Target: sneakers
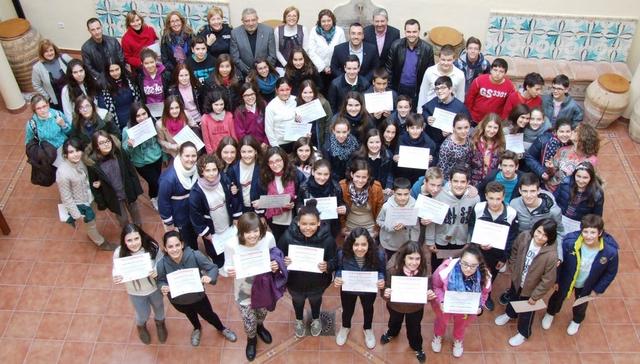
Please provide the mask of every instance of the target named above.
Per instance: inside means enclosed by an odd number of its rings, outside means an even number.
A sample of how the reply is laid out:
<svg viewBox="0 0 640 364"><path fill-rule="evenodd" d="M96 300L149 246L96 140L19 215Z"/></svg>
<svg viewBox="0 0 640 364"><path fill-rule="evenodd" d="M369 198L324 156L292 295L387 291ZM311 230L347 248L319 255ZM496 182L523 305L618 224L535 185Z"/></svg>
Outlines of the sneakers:
<svg viewBox="0 0 640 364"><path fill-rule="evenodd" d="M305 326L303 321L301 320L297 320L296 318L295 325L295 335L297 338L301 338L305 336Z"/></svg>
<svg viewBox="0 0 640 364"><path fill-rule="evenodd" d="M310 326L310 331L311 335L315 337L320 335L320 334L322 330L322 324L320 320L321 319L313 319Z"/></svg>
<svg viewBox="0 0 640 364"><path fill-rule="evenodd" d="M98 246L99 249L105 251L113 251L119 246L116 244L111 243L106 240L104 240L104 242Z"/></svg>
<svg viewBox="0 0 640 364"><path fill-rule="evenodd" d="M453 346L453 348L452 353L454 357L458 358L462 356L463 354L463 345L462 341L455 340Z"/></svg>
<svg viewBox="0 0 640 364"><path fill-rule="evenodd" d="M235 333L230 329L229 328L225 328L225 329L221 331L221 333L227 340L231 342L235 342L237 341L237 337Z"/></svg>
<svg viewBox="0 0 640 364"><path fill-rule="evenodd" d="M387 332L386 332L381 336L380 341L380 343L383 345L388 343L394 338Z"/></svg>
<svg viewBox="0 0 640 364"><path fill-rule="evenodd" d="M365 329L364 332L365 342L366 346L370 349L374 349L376 345L376 341L375 336L372 329Z"/></svg>
<svg viewBox="0 0 640 364"><path fill-rule="evenodd" d="M496 317L494 321L496 325L500 326L504 326L505 325L509 322L511 318L505 313Z"/></svg>
<svg viewBox="0 0 640 364"><path fill-rule="evenodd" d="M508 341L511 346L516 347L521 345L528 339L524 337L524 336L519 333L509 339L509 341Z"/></svg>
<svg viewBox="0 0 640 364"><path fill-rule="evenodd" d="M546 312L542 320L542 327L545 331L546 330L550 329L554 319L554 315L551 315L547 313Z"/></svg>
<svg viewBox="0 0 640 364"><path fill-rule="evenodd" d="M150 200L153 207L157 212L158 209L158 205L157 198L151 198Z"/></svg>
<svg viewBox="0 0 640 364"><path fill-rule="evenodd" d="M192 331L191 338L191 345L195 347L199 346L201 337L201 330L199 329L195 329Z"/></svg>
<svg viewBox="0 0 640 364"><path fill-rule="evenodd" d="M341 327L337 335L336 336L336 344L339 346L343 346L346 342L349 334L350 328Z"/></svg>
<svg viewBox="0 0 640 364"><path fill-rule="evenodd" d="M493 311L495 306L493 300L492 301L491 296L488 296L484 306L488 311Z"/></svg>
<svg viewBox="0 0 640 364"><path fill-rule="evenodd" d="M575 335L578 331L580 326L580 324L575 322L572 320L569 325L567 329L567 334L571 336Z"/></svg>
<svg viewBox="0 0 640 364"><path fill-rule="evenodd" d="M418 350L420 351L416 351L416 357L419 363L424 363L426 360L426 355L423 350Z"/></svg>
<svg viewBox="0 0 640 364"><path fill-rule="evenodd" d="M442 337L440 336L434 336L431 343L431 347L433 352L436 353L440 353L442 348Z"/></svg>

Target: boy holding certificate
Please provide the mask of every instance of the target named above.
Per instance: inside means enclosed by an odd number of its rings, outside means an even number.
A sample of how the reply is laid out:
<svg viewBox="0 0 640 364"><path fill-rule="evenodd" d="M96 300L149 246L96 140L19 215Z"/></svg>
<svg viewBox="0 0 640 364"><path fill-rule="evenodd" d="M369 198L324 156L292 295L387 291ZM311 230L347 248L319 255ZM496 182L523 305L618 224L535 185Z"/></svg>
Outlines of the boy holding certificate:
<svg viewBox="0 0 640 364"><path fill-rule="evenodd" d="M453 85L450 76L439 76L435 82L435 96L421 107L423 116L427 121L425 128L425 132L436 144L438 148L450 133L435 126L436 120L434 116L436 109L442 109L438 112L447 116L449 112L451 116L450 123L450 127L453 128L453 119L455 115L461 113L465 115L469 118L469 113L463 102L453 96Z"/></svg>
<svg viewBox="0 0 640 364"><path fill-rule="evenodd" d="M487 183L484 193L487 201L476 204L472 212L469 223L469 228L470 234L472 237L476 221L481 220L510 227L504 250L492 246L490 236L487 241L479 242L474 242L479 244L483 256L491 275L491 282L494 282L499 272L508 260L513 242L517 235L518 231L517 214L516 210L504 203L504 198L505 190L503 185L495 181ZM489 311L493 311L494 304L490 296L488 296L485 305Z"/></svg>
<svg viewBox="0 0 640 364"><path fill-rule="evenodd" d="M380 229L380 244L384 249L388 258L389 258L403 245L409 241L417 241L419 236L419 231L417 221L412 225L406 225L399 223L392 227L385 221L390 218L388 211L399 208L413 209L415 206L415 199L410 196L410 189L411 185L409 179L402 177L394 179L394 192L393 197L388 199L383 205L381 210L377 217L376 222Z"/></svg>
<svg viewBox="0 0 640 364"><path fill-rule="evenodd" d="M436 144L431 139L424 131L425 123L423 117L420 115L411 113L407 116L405 124L406 132L400 134L397 150L395 150L394 161L398 162L400 158L399 154L400 146L406 146L418 148L429 148L429 159L428 164L433 165L437 164ZM412 183L422 176L422 170L413 168L406 168L398 167L395 175L402 175L407 177Z"/></svg>

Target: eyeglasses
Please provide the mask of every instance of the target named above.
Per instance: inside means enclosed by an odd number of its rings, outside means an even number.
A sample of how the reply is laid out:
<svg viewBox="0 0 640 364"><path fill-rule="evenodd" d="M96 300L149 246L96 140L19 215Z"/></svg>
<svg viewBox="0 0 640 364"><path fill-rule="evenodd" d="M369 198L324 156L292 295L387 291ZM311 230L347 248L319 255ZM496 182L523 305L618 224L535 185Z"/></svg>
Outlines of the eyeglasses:
<svg viewBox="0 0 640 364"><path fill-rule="evenodd" d="M104 141L99 141L98 144L99 146L103 146L110 145L112 144L111 140L102 140Z"/></svg>
<svg viewBox="0 0 640 364"><path fill-rule="evenodd" d="M478 264L469 264L463 261L460 261L460 263L461 267L469 269L475 269L480 265Z"/></svg>

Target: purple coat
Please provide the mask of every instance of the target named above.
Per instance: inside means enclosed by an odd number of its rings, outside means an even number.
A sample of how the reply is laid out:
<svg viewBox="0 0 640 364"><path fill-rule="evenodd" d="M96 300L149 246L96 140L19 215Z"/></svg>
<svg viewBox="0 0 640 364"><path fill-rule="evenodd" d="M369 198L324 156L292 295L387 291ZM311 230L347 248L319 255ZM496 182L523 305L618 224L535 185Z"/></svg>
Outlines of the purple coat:
<svg viewBox="0 0 640 364"><path fill-rule="evenodd" d="M274 311L278 300L283 296L286 289L286 285L288 276L288 272L284 260L284 255L280 249L274 247L270 249L270 260L275 260L279 266L279 271L275 273L268 272L255 276L252 286L251 295L251 307L254 309L265 308L270 311Z"/></svg>

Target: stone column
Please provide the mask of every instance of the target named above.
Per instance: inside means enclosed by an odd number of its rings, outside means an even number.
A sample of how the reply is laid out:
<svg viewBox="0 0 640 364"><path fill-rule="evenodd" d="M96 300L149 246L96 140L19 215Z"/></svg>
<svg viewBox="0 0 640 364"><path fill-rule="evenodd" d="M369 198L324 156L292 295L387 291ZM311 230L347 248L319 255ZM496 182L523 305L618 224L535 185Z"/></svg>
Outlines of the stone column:
<svg viewBox="0 0 640 364"><path fill-rule="evenodd" d="M25 101L21 93L5 54L3 48L0 46L0 74L3 75L0 79L0 93L8 110L11 112L20 112L25 105Z"/></svg>

